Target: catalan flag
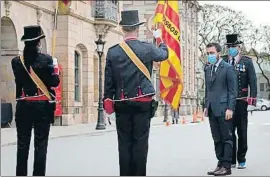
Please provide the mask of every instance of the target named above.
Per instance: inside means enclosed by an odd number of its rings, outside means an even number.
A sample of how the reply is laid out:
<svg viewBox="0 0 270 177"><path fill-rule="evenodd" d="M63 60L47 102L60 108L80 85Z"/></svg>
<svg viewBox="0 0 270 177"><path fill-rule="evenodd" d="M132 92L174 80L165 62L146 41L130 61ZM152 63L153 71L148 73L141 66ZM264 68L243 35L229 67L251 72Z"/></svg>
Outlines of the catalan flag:
<svg viewBox="0 0 270 177"><path fill-rule="evenodd" d="M61 14L63 14L67 13L69 8L71 4L71 0L58 0L58 6L59 4L58 8L60 9L58 9Z"/></svg>
<svg viewBox="0 0 270 177"><path fill-rule="evenodd" d="M163 0L158 0L158 4L156 9L155 12L155 16L153 20L154 20L154 23L162 23L163 19L164 8L165 6L165 1Z"/></svg>
<svg viewBox="0 0 270 177"><path fill-rule="evenodd" d="M70 2L70 0L61 0L64 5L68 6Z"/></svg>
<svg viewBox="0 0 270 177"><path fill-rule="evenodd" d="M183 89L183 74L181 62L180 39L181 39L179 14L178 9L178 1L158 1L158 5L156 9L156 13L155 15L154 22L162 24L162 38L166 43L169 49L169 56L168 60L161 62L160 67L160 95L163 100L172 106L173 109L178 109L180 104L180 100L182 95Z"/></svg>

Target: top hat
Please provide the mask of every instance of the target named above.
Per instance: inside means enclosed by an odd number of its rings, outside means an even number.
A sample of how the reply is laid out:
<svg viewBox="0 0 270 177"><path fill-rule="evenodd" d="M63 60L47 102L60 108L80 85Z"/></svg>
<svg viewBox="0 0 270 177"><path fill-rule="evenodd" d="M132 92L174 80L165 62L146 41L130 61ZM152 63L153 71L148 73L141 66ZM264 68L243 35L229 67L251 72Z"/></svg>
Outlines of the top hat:
<svg viewBox="0 0 270 177"><path fill-rule="evenodd" d="M228 34L230 35L226 35L226 41L227 39L226 45L235 44L242 44L243 42L238 40L238 34Z"/></svg>
<svg viewBox="0 0 270 177"><path fill-rule="evenodd" d="M119 24L119 25L124 26L130 26L130 27L134 26L138 26L143 24L146 22L140 22L139 19L138 10L128 10L126 11L122 11L121 14L121 19L122 19Z"/></svg>
<svg viewBox="0 0 270 177"><path fill-rule="evenodd" d="M24 35L22 36L21 41L33 41L38 40L46 37L44 36L46 35L42 34L42 32L41 27L37 25L32 25L34 26L25 26L24 29Z"/></svg>

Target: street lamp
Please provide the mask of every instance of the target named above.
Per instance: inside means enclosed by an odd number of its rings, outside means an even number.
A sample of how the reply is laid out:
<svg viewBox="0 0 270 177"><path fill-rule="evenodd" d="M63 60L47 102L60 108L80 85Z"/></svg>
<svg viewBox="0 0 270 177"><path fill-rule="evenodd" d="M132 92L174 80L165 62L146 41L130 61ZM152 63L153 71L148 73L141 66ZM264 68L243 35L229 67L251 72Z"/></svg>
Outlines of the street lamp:
<svg viewBox="0 0 270 177"><path fill-rule="evenodd" d="M105 125L103 109L102 92L102 58L105 42L106 41L102 41L102 35L99 35L99 39L96 41L95 42L97 46L97 50L96 48L99 58L99 95L98 110L98 117L97 121L96 130L101 130L106 129Z"/></svg>

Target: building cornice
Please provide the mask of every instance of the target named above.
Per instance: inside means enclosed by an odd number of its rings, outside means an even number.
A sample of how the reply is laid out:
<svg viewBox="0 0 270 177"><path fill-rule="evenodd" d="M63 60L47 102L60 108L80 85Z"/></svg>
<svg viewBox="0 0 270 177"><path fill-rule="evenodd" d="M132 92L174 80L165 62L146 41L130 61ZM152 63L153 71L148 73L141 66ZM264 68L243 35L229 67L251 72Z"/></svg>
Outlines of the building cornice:
<svg viewBox="0 0 270 177"><path fill-rule="evenodd" d="M31 3L32 2L22 1L17 1L15 2L20 3L24 5L32 8L38 10L38 9L43 11L44 12L48 13L49 14L54 15L54 11L44 8L41 7Z"/></svg>
<svg viewBox="0 0 270 177"><path fill-rule="evenodd" d="M32 9L40 10L48 14L53 15L54 15L55 12L51 10L41 7L31 3L32 2L22 1L15 1L29 7L34 8ZM73 12L72 13L72 8L68 15L70 16L78 19L91 24L94 25L95 23L95 22L94 18L90 17L91 18L87 17L84 17ZM117 34L122 35L123 35L121 31L117 28L113 28L112 30L112 28L108 31L110 31Z"/></svg>

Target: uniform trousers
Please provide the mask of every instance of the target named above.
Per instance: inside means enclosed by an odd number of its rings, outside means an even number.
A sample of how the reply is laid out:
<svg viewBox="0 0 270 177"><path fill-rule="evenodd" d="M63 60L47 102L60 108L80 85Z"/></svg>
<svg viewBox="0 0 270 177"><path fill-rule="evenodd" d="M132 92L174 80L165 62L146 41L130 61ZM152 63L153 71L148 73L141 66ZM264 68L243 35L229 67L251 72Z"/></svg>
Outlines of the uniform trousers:
<svg viewBox="0 0 270 177"><path fill-rule="evenodd" d="M218 160L218 162L217 166L220 167L224 166L222 167L229 169L231 168L232 151L233 147L232 127L232 119L228 120L225 120L225 116L217 117L214 115L210 106L208 110L209 119L212 136L214 141L215 151L216 156Z"/></svg>
<svg viewBox="0 0 270 177"><path fill-rule="evenodd" d="M16 176L27 176L28 161L30 141L31 141L31 137L32 127L34 130L34 159L33 176L45 176L46 166L46 161L48 141L50 127L53 117L53 112L51 104L46 101L18 101L16 107L16 112L15 117L17 133L17 157Z"/></svg>
<svg viewBox="0 0 270 177"><path fill-rule="evenodd" d="M151 114L151 102L121 102L115 104L116 117L116 121L118 140L119 161L120 171L120 176L146 176L146 171L148 151L148 144L150 128Z"/></svg>
<svg viewBox="0 0 270 177"><path fill-rule="evenodd" d="M248 105L247 102L246 102L242 100L238 100L236 101L236 105L235 112L233 118L233 151L232 164L236 164L236 161L240 162L238 163L245 162L246 162L246 158L245 157L248 149L247 138L248 118L248 114L247 109ZM237 129L238 141L236 135L236 131Z"/></svg>

